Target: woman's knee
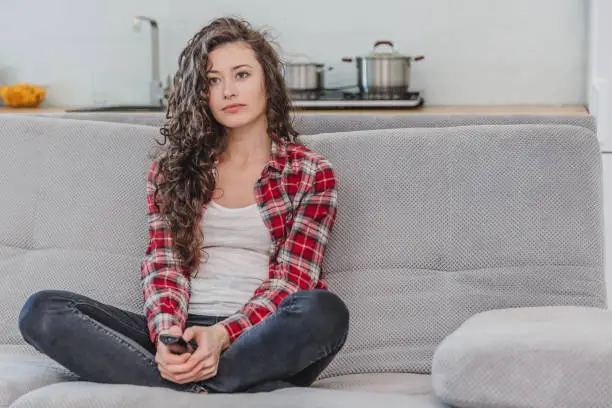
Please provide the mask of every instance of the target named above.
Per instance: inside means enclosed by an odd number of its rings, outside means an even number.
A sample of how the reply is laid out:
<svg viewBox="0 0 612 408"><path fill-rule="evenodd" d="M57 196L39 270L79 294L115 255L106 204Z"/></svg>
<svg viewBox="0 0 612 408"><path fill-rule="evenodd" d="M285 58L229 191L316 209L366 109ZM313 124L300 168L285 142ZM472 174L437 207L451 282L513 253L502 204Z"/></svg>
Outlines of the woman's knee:
<svg viewBox="0 0 612 408"><path fill-rule="evenodd" d="M303 315L306 319L315 321L324 326L333 328L335 332L341 333L348 331L349 319L349 311L346 305L339 296L327 290L316 289L314 290L307 290L296 292L284 300L286 306Z"/></svg>
<svg viewBox="0 0 612 408"><path fill-rule="evenodd" d="M49 313L56 311L57 307L64 307L68 302L70 292L51 290L44 290L32 294L27 300L20 311L18 325L20 331L26 340L33 335L49 326L45 324L45 320Z"/></svg>

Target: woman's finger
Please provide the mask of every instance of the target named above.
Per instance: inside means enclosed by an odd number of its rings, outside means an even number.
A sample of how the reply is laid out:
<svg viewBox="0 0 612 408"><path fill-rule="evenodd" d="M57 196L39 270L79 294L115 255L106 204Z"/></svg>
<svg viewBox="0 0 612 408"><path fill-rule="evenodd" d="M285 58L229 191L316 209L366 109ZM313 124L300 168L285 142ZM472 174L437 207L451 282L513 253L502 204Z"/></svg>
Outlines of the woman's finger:
<svg viewBox="0 0 612 408"><path fill-rule="evenodd" d="M193 374L189 376L185 376L181 377L180 378L168 371L163 368L160 368L160 373L162 377L171 382L179 384L183 384L196 381L197 375L198 374Z"/></svg>
<svg viewBox="0 0 612 408"><path fill-rule="evenodd" d="M188 353L180 354L181 355L171 353L167 348L161 352L160 357L161 363L165 365L178 365L183 364L188 361L192 354Z"/></svg>
<svg viewBox="0 0 612 408"><path fill-rule="evenodd" d="M178 373L184 373L181 371L176 369L176 367L180 367L182 365L178 364L167 364L162 360L157 364L160 371L163 369L163 371L170 374L170 375L174 375Z"/></svg>
<svg viewBox="0 0 612 408"><path fill-rule="evenodd" d="M188 372L181 374L175 375L175 378L180 381L182 381L188 379L195 379L200 376L202 372L205 368L204 369L205 362L203 361L192 370Z"/></svg>
<svg viewBox="0 0 612 408"><path fill-rule="evenodd" d="M202 381L213 377L217 375L218 367L218 359L210 358L205 361L199 376L198 377L197 381Z"/></svg>
<svg viewBox="0 0 612 408"><path fill-rule="evenodd" d="M218 365L204 370L201 375L197 381L203 381L216 376L217 374Z"/></svg>
<svg viewBox="0 0 612 408"><path fill-rule="evenodd" d="M208 370L218 367L219 360L218 359L218 358L211 357L207 359L206 359L204 364L203 369Z"/></svg>
<svg viewBox="0 0 612 408"><path fill-rule="evenodd" d="M172 382L176 382L174 376L170 373L164 368L160 366L158 368L160 372L161 377L167 380Z"/></svg>
<svg viewBox="0 0 612 408"><path fill-rule="evenodd" d="M201 363L207 360L210 353L202 349L198 349L189 357L184 362L175 365L171 367L168 365L169 369L174 373L186 374L194 371L197 366Z"/></svg>

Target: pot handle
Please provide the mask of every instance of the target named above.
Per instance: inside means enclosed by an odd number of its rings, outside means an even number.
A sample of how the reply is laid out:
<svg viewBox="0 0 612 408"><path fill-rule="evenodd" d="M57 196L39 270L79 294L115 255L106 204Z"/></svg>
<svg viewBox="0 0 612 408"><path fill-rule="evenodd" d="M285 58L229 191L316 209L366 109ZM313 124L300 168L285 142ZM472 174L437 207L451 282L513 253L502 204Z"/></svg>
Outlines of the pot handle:
<svg viewBox="0 0 612 408"><path fill-rule="evenodd" d="M374 43L374 47L372 48L375 48L381 45L388 45L393 49L394 49L394 45L392 41L386 40L379 40Z"/></svg>
<svg viewBox="0 0 612 408"><path fill-rule="evenodd" d="M422 56L417 56L412 59L415 61L419 61L424 59L426 57Z"/></svg>
<svg viewBox="0 0 612 408"><path fill-rule="evenodd" d="M342 57L342 62L353 62L353 58L349 57L344 57L343 59Z"/></svg>

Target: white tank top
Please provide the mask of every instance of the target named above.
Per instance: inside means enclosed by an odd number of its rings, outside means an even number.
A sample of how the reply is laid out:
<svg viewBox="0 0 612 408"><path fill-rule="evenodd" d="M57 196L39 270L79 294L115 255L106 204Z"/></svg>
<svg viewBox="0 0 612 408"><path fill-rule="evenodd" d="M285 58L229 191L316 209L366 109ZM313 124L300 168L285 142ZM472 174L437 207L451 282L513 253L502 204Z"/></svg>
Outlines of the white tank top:
<svg viewBox="0 0 612 408"><path fill-rule="evenodd" d="M256 288L269 277L269 260L272 241L269 231L263 221L257 204L237 209L223 207L212 200L208 205L201 222L204 236L204 253L196 276L191 279L191 291L189 313L210 316L226 316L234 313L252 297Z"/></svg>

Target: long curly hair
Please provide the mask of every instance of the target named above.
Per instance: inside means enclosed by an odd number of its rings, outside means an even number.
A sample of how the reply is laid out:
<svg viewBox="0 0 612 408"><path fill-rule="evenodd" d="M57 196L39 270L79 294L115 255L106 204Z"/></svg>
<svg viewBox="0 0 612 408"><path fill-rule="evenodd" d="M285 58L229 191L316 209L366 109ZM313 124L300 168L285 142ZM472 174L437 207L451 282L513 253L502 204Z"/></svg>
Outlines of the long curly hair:
<svg viewBox="0 0 612 408"><path fill-rule="evenodd" d="M296 142L297 133L292 124L290 113L290 102L283 76L283 64L266 31L253 29L249 23L241 19L225 17L213 20L190 39L178 58L178 69L173 79L173 90L169 98L166 120L160 131L165 140L159 144L163 146L152 158L157 161L154 199L163 217L169 225L174 245L173 250L183 266L187 267L191 276L196 275L200 261L204 237L201 230L202 206L210 202L215 186L214 170L217 159L227 145L225 129L214 117L208 105L208 83L206 76L209 53L217 47L227 43L244 42L253 50L264 73L267 108L268 135L274 140L282 139L291 142Z"/></svg>

